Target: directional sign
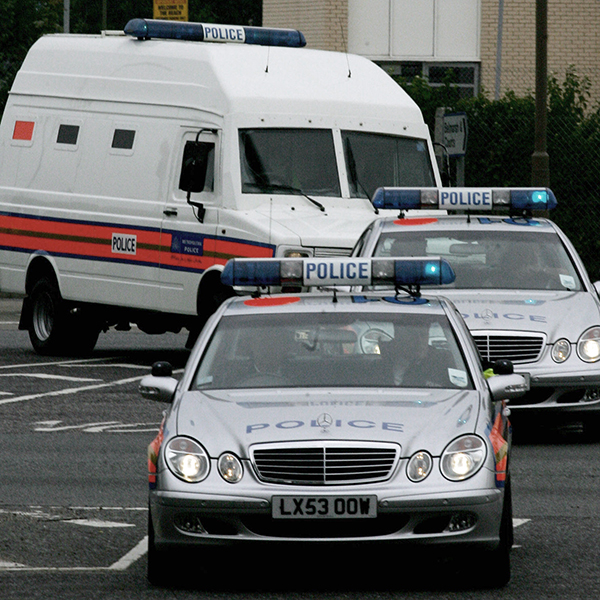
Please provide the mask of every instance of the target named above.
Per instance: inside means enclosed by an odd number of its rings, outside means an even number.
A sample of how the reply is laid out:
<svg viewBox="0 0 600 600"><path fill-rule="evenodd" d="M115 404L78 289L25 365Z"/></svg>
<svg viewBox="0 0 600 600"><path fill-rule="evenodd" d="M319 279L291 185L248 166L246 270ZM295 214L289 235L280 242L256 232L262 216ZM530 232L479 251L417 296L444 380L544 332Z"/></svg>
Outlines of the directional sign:
<svg viewBox="0 0 600 600"><path fill-rule="evenodd" d="M464 156L466 153L468 129L467 124L467 114L462 113L448 113L443 116L443 128L444 144L450 156Z"/></svg>

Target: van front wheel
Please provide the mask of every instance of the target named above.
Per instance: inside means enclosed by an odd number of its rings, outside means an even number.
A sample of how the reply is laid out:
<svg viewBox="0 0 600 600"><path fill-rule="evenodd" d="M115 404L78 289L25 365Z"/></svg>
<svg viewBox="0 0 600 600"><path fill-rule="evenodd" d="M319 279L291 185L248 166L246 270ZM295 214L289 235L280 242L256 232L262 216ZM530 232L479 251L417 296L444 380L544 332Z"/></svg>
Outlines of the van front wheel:
<svg viewBox="0 0 600 600"><path fill-rule="evenodd" d="M86 354L94 348L101 328L88 319L78 318L70 314L55 282L45 276L37 281L31 292L29 300L31 308L31 315L28 329L29 337L34 349L38 354L47 355L63 354L74 355Z"/></svg>

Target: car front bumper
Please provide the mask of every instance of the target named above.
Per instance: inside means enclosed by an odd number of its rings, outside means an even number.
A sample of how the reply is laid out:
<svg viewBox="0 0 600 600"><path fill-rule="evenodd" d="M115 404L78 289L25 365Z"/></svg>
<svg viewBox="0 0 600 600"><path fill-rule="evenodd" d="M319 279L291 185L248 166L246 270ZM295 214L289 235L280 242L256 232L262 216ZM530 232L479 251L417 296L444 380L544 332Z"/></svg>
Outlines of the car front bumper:
<svg viewBox="0 0 600 600"><path fill-rule="evenodd" d="M237 497L214 495L193 495L170 491L154 491L150 497L150 511L157 547L176 546L230 546L266 542L270 544L306 543L315 544L347 544L358 541L386 544L433 546L463 544L472 545L491 550L498 546L503 494L501 489L481 489L461 492L395 496L391 494L377 497L377 517L367 519L336 518L332 519L273 519L271 496ZM325 495L306 490L293 495Z"/></svg>

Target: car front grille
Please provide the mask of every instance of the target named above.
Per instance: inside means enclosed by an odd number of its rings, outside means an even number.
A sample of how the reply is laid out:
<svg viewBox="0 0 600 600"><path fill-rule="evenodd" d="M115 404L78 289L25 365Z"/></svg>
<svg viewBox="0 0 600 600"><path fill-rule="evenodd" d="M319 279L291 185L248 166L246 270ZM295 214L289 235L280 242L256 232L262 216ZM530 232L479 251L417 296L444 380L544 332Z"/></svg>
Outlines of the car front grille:
<svg viewBox="0 0 600 600"><path fill-rule="evenodd" d="M252 461L258 476L262 481L293 485L336 485L378 482L388 479L392 474L400 456L400 447L394 444L377 443L305 442L306 443L267 444L254 446L251 450Z"/></svg>
<svg viewBox="0 0 600 600"><path fill-rule="evenodd" d="M480 331L472 333L483 359L491 362L502 359L507 359L516 364L537 361L540 357L545 341L544 336L535 334L525 333L521 334L513 332L504 333L495 331L493 332L485 332Z"/></svg>

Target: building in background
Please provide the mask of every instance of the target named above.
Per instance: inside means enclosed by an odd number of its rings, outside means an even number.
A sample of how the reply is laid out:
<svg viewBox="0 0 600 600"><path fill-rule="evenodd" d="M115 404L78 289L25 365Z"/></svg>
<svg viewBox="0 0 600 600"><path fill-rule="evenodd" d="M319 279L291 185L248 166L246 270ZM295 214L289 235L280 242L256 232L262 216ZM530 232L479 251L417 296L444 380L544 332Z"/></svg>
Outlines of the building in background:
<svg viewBox="0 0 600 600"><path fill-rule="evenodd" d="M522 95L535 89L536 0L263 0L263 26L302 29L309 47L355 53L368 57L389 72L409 78L419 75L426 77L432 85L441 85L448 68L454 68L455 83L463 89L464 95L476 94L483 88L491 98L503 95L510 90ZM576 75L590 79L592 104L600 103L600 73L596 67L600 61L600 0L548 0L548 72L562 82L568 69L573 67Z"/></svg>

